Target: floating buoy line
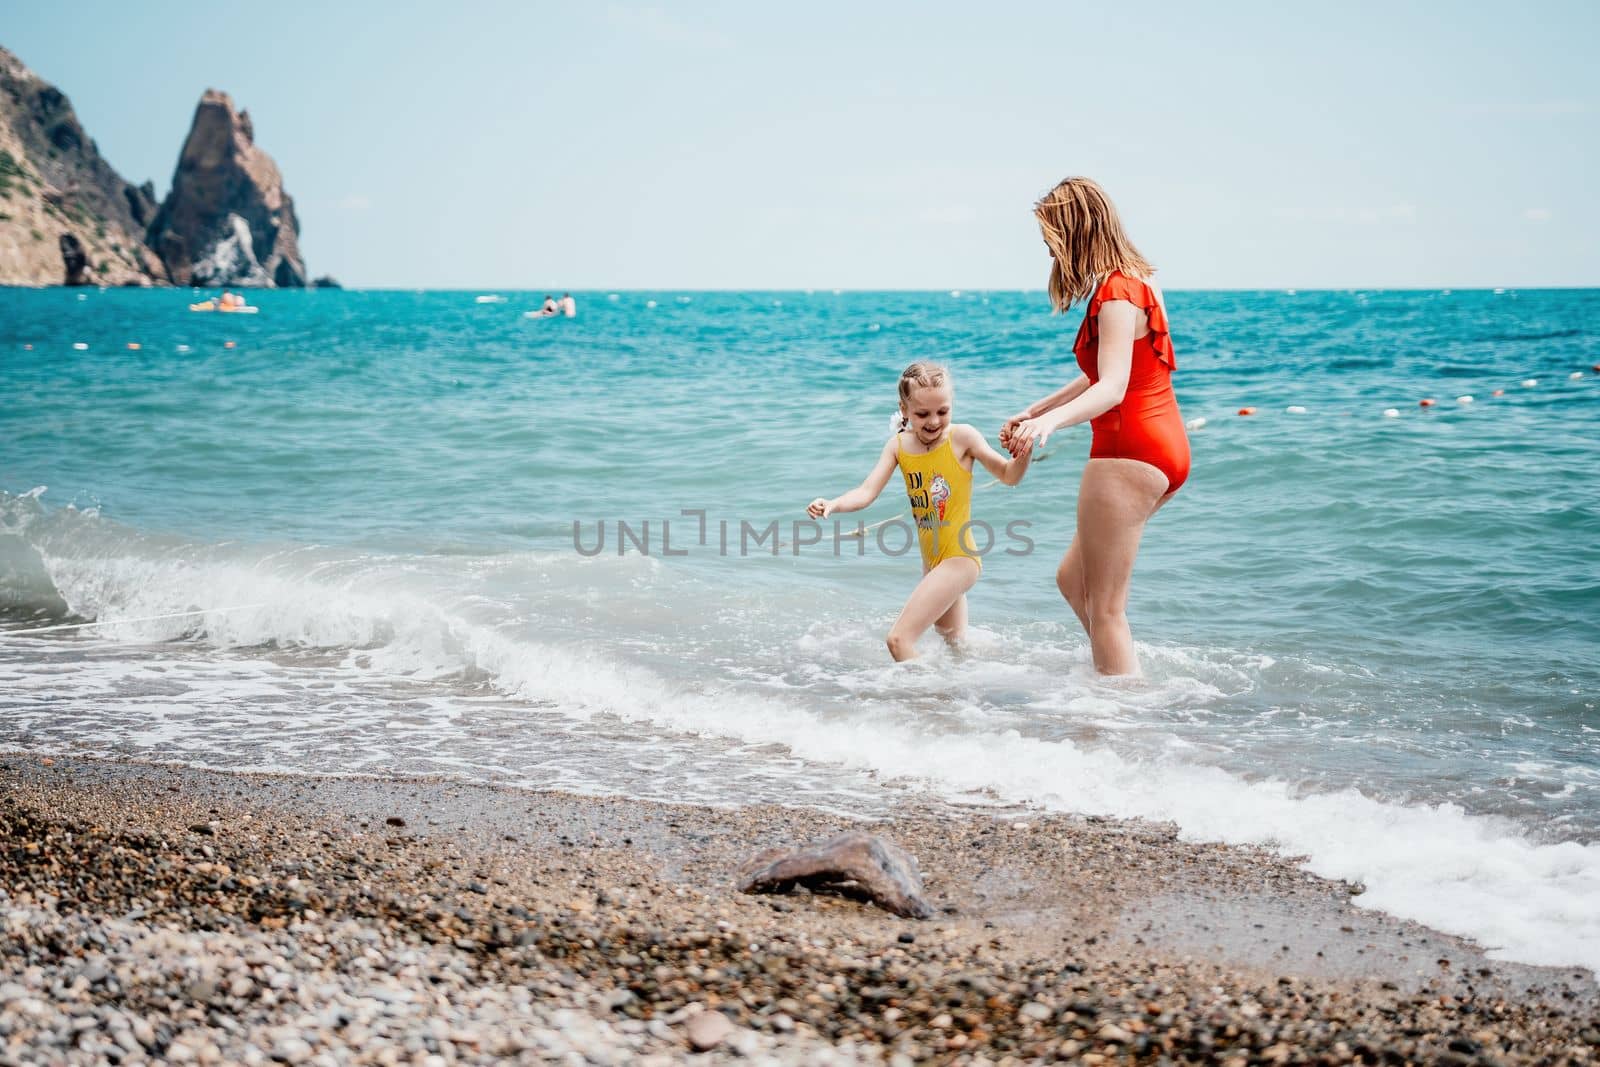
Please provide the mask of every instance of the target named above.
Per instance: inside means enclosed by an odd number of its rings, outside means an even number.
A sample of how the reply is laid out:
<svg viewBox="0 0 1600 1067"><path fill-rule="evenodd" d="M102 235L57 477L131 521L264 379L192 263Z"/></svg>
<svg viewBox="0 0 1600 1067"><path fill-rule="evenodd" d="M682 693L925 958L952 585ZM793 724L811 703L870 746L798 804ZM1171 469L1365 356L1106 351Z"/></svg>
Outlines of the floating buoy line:
<svg viewBox="0 0 1600 1067"><path fill-rule="evenodd" d="M86 352L91 350L91 346L87 341L71 342L70 349L76 352ZM145 346L142 342L134 341L125 342L124 347L127 351L138 352L145 350ZM173 346L173 351L179 354L187 354L194 351L191 345L184 343L178 343ZM230 339L219 342L221 349L232 350L237 347L237 341ZM37 351L39 346L34 343L23 343L20 347L22 351L31 352Z"/></svg>
<svg viewBox="0 0 1600 1067"><path fill-rule="evenodd" d="M1209 422L1208 417L1200 416L1186 420L1185 428L1193 432L1204 428ZM1440 402L1436 397L1426 396L1417 401L1419 410L1440 407ZM1291 415L1307 415L1311 410L1305 405L1291 404L1283 409L1284 413ZM1453 398L1455 404L1462 407L1472 406L1478 400L1473 394L1463 394ZM1262 409L1256 406L1246 405L1237 409L1236 415L1240 417L1258 416ZM1525 378L1517 384L1521 389L1536 389L1541 385L1538 378ZM1566 374L1566 381L1582 381L1591 375L1579 369ZM1387 418L1400 418L1403 412L1397 407L1389 407L1381 410L1381 416ZM1506 396L1506 388L1494 388L1489 395L1494 399ZM1591 367L1593 374L1600 375L1600 362Z"/></svg>

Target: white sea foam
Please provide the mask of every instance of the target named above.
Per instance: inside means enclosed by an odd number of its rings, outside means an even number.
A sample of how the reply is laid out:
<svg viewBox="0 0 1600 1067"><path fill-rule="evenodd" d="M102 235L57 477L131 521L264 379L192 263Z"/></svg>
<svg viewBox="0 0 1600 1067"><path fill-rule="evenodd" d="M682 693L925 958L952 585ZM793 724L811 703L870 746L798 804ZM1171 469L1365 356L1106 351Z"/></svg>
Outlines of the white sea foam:
<svg viewBox="0 0 1600 1067"><path fill-rule="evenodd" d="M341 554L323 550L184 545L132 533L91 516L41 513L32 499L26 540L72 612L109 620L259 601L265 606L242 611L102 628L95 641L149 643L185 637L223 650L270 646L316 653L337 666L301 671L297 687L363 676L479 679L575 732L600 715L735 749L746 766L768 745L786 756L890 779L915 780L944 795L1175 822L1188 839L1264 844L1305 859L1307 870L1367 886L1359 903L1476 939L1499 956L1538 964L1600 965L1600 844L1534 842L1509 821L1468 813L1455 804L1381 802L1351 789L1309 793L1283 780L1254 780L1189 760L1190 745L1165 745L1132 755L1104 740L1111 735L1158 728L1163 716L1202 715L1217 696L1247 687L1272 663L1259 657L1145 649L1155 683L1143 691L1098 684L1079 652L1040 650L1035 660L1004 659L1005 641L980 630L963 658L939 652L917 667L886 666L865 656L868 633L818 629L802 638L798 681L775 673L745 678L707 668L674 676L631 655L620 642L583 638L639 632L629 624L655 597L634 588L663 579L655 561L516 556L487 561ZM410 732L435 742L438 769L495 780L492 755L449 745L467 707L451 699L411 705L403 722L379 703L312 722L269 719L284 683L268 669L241 672L236 664L185 673L183 686L207 690L206 705L220 716L260 702L236 727L264 748L256 763L314 770L326 751L378 752ZM189 726L160 701L143 701L143 718L93 742L112 750L181 754ZM43 728L53 695L72 685L87 699L123 691L129 683L114 666L37 678L38 698L18 704L18 717ZM490 593L511 571L519 588L534 588L556 600L518 605ZM984 694L1004 690L1032 691L1032 699L999 703ZM573 633L536 617L557 605ZM1048 691L1034 687L1042 675L1068 680ZM584 788L584 778L566 773L564 787ZM515 729L515 721L494 720L485 728ZM472 570L486 583L462 585Z"/></svg>

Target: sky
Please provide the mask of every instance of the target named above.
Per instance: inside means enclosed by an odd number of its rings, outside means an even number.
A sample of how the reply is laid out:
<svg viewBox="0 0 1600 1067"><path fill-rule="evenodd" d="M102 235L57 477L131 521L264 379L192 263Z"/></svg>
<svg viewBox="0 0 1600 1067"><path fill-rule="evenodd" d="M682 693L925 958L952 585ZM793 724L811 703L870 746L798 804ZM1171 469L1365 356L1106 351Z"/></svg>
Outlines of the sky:
<svg viewBox="0 0 1600 1067"><path fill-rule="evenodd" d="M1465 0L1144 2L1124 7L1083 2L749 4L296 2L255 6L0 0L0 43L68 96L105 158L127 178L166 191L197 101L208 86L224 90L252 115L257 143L276 159L297 209L307 268L355 287L556 289L1043 288L1048 266L1030 204L1061 178L1084 173L1104 185L1165 288L1600 286L1600 66L1589 53L1600 36L1600 5L1590 0L1512 5Z"/></svg>

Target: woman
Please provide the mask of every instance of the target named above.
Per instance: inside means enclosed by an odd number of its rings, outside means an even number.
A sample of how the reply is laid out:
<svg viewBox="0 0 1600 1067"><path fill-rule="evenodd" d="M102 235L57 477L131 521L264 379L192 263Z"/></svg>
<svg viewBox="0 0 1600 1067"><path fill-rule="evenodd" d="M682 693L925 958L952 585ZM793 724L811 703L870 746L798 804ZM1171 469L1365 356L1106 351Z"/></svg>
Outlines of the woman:
<svg viewBox="0 0 1600 1067"><path fill-rule="evenodd" d="M1073 348L1080 372L1073 381L1009 419L1001 430L1001 442L1014 453L1031 446L1042 447L1052 431L1090 421L1094 437L1078 495L1076 534L1057 571L1057 584L1090 638L1095 669L1107 675L1137 675L1139 666L1125 612L1130 580L1145 522L1179 489L1188 475L1191 452L1170 379L1175 361L1162 297L1148 281L1154 270L1126 236L1112 202L1094 181L1079 177L1064 180L1035 205L1035 214L1053 259L1048 291L1055 312L1063 312L1080 299L1089 302Z"/></svg>

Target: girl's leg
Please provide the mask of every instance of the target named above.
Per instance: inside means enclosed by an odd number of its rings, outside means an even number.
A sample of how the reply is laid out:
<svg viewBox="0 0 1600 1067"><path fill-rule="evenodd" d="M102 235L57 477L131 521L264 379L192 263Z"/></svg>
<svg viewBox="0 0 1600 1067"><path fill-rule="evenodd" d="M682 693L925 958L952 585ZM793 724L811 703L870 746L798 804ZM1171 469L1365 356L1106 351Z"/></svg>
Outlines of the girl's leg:
<svg viewBox="0 0 1600 1067"><path fill-rule="evenodd" d="M1078 501L1078 536L1086 593L1086 612L1095 669L1104 675L1137 675L1139 666L1125 612L1131 576L1145 522L1166 499L1168 480L1160 470L1141 461L1125 459L1093 459L1086 465Z"/></svg>
<svg viewBox="0 0 1600 1067"><path fill-rule="evenodd" d="M1076 535L1057 569L1056 579L1058 588L1076 615L1086 635L1092 637L1082 555Z"/></svg>
<svg viewBox="0 0 1600 1067"><path fill-rule="evenodd" d="M947 642L953 645L964 633L967 625L968 615L966 596L962 593L945 613L934 621L934 628Z"/></svg>
<svg viewBox="0 0 1600 1067"><path fill-rule="evenodd" d="M926 573L911 595L887 637L889 653L898 662L916 657L915 642L937 620L941 620L975 583L980 573L979 564L971 558L957 557L942 561Z"/></svg>

